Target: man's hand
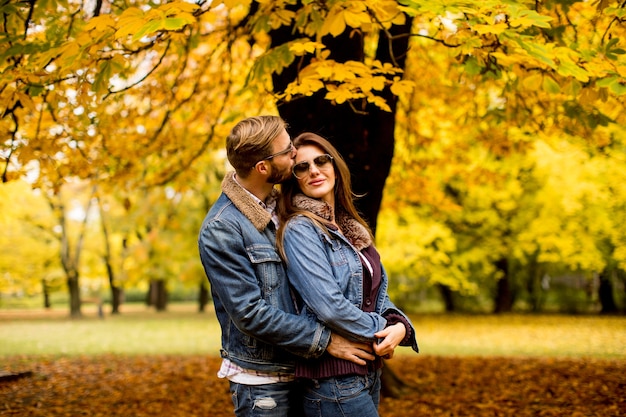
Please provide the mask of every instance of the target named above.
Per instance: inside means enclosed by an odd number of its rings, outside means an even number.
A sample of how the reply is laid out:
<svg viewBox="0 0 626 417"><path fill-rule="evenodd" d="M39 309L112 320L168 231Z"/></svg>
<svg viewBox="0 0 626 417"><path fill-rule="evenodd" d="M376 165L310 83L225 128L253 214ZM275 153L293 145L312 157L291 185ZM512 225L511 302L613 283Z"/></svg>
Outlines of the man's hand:
<svg viewBox="0 0 626 417"><path fill-rule="evenodd" d="M365 365L367 360L371 361L375 358L372 352L373 349L371 344L367 343L353 342L333 332L331 334L331 338L326 350L332 356L350 361L359 365Z"/></svg>

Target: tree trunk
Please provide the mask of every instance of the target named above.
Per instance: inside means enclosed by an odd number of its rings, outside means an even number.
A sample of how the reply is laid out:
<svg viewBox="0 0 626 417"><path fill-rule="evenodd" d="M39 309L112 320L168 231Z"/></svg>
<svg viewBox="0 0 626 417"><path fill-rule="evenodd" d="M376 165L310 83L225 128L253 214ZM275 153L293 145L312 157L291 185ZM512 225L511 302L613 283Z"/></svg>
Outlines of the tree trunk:
<svg viewBox="0 0 626 417"><path fill-rule="evenodd" d="M613 292L613 284L611 278L611 273L605 269L602 273L599 274L599 283L598 292L599 300L601 305L601 309L600 314L614 314L618 313L618 309L615 300Z"/></svg>
<svg viewBox="0 0 626 417"><path fill-rule="evenodd" d="M49 289L47 283L45 279L42 279L42 283L43 301L44 307L45 309L49 309L51 307Z"/></svg>
<svg viewBox="0 0 626 417"><path fill-rule="evenodd" d="M207 286L205 280L204 280L200 283L199 288L199 300L198 298L199 304L199 312L204 312L208 303L210 299L208 287Z"/></svg>
<svg viewBox="0 0 626 417"><path fill-rule="evenodd" d="M122 303L123 296L124 292L123 289L114 285L111 285L111 299L112 309L111 313L114 314L118 314L120 313L119 309Z"/></svg>
<svg viewBox="0 0 626 417"><path fill-rule="evenodd" d="M164 280L152 280L150 285L149 296L149 301L148 305L155 307L156 311L166 311L167 307L167 295L166 284Z"/></svg>
<svg viewBox="0 0 626 417"><path fill-rule="evenodd" d="M146 296L145 301L147 307L151 307L154 305L153 298L154 298L153 294L154 288L153 281L150 281L150 282Z"/></svg>
<svg viewBox="0 0 626 417"><path fill-rule="evenodd" d="M67 277L67 283L70 301L70 317L82 317L81 304L79 283L78 274L74 273Z"/></svg>
<svg viewBox="0 0 626 417"><path fill-rule="evenodd" d="M288 131L294 137L305 131L311 131L324 137L332 143L346 161L351 173L353 191L361 196L355 203L360 212L375 233L385 182L390 170L394 149L394 144L396 99L387 88L382 95L386 100L392 111L386 112L368 103L360 102L352 103L358 112L347 103L341 104L334 104L324 98L325 91L321 91L309 97L302 97L289 102L278 103L278 110L281 116L289 125ZM363 40L359 31L349 29L338 37L325 36L322 40L330 52L330 58L338 62L345 62L349 60L361 61L365 58ZM389 49L388 39L381 35L375 57L385 64L394 61L403 69L408 48L409 36L399 36L392 44L393 51ZM407 386L390 368L386 367L383 372L383 392L392 397L401 396L406 392ZM289 83L296 79L298 69L304 66L302 62L297 61L280 73L273 75L274 92L282 92ZM272 46L280 45L299 36L289 27L282 27L270 34L272 38ZM392 26L389 31L392 36L409 33L413 21L407 17L407 24L400 26Z"/></svg>
<svg viewBox="0 0 626 417"><path fill-rule="evenodd" d="M385 364L381 377L381 396L392 398L400 398L414 391L417 388L407 383L403 380L390 368L388 364Z"/></svg>
<svg viewBox="0 0 626 417"><path fill-rule="evenodd" d="M456 311L456 307L454 303L453 293L450 287L442 284L438 284L438 288L445 305L445 311L449 313Z"/></svg>
<svg viewBox="0 0 626 417"><path fill-rule="evenodd" d="M315 132L329 140L338 150L347 163L351 173L354 193L364 196L356 200L357 207L375 232L385 182L390 170L394 149L395 113L397 102L395 98L387 88L382 94L392 111L386 112L368 103L353 103L359 112L348 104L334 104L324 98L325 91L321 91L309 97L302 97L289 102L282 102L277 105L281 117L288 122L290 135L294 136L305 131ZM337 37L326 36L323 41L331 52L330 58L340 62L345 62L349 60L362 61L364 57L363 40L358 31L349 31ZM401 37L393 43L394 52L389 51L387 39L381 36L376 58L384 62L391 62L392 53L402 67L404 66L404 57L408 47L408 37ZM273 75L274 91L281 92L296 78L300 62L296 62L278 74ZM271 33L273 46L281 44L295 38L290 27L283 27ZM407 33L412 21L408 18L408 24L401 26L393 26L390 30L392 34Z"/></svg>
<svg viewBox="0 0 626 417"><path fill-rule="evenodd" d="M103 257L110 287L112 307L112 314L119 314L119 309L121 297L120 296L120 290L116 285L115 272L113 266L110 235L108 226L107 225L107 213L103 208L101 199L99 197L97 200L100 215L101 227L104 239L104 255ZM127 240L123 238L122 242L123 248L126 249L126 244Z"/></svg>
<svg viewBox="0 0 626 417"><path fill-rule="evenodd" d="M496 268L504 274L498 281L496 291L494 313L498 313L511 312L514 302L513 294L510 283L510 279L508 269L508 259L503 258L495 262Z"/></svg>

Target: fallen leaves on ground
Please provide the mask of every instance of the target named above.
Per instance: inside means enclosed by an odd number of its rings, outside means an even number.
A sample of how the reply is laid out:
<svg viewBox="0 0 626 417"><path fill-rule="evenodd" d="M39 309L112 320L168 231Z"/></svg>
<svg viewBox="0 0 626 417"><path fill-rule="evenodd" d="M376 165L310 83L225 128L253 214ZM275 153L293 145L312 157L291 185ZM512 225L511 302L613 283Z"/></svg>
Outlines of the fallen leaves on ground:
<svg viewBox="0 0 626 417"><path fill-rule="evenodd" d="M387 365L414 388L411 393L399 399L383 398L380 407L380 417L433 416L600 416L605 417L626 415L626 360L576 359L496 358L419 356L415 358L397 357ZM0 381L0 416L136 416L184 416L233 417L227 382L216 377L220 358L200 356L145 356L139 357L99 356L61 358L27 357L3 358L0 373L24 374L22 378Z"/></svg>

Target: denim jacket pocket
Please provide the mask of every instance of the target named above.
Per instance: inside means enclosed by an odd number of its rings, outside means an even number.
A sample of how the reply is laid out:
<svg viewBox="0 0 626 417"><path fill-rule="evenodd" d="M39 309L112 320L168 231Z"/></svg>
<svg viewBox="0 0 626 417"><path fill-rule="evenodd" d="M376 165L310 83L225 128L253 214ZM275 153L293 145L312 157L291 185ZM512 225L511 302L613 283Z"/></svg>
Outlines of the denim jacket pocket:
<svg viewBox="0 0 626 417"><path fill-rule="evenodd" d="M271 299L272 294L285 283L286 279L282 266L282 262L274 246L269 244L261 244L257 243L246 247L246 251L253 266L257 272L256 274L264 299L274 305L277 305L278 301Z"/></svg>
<svg viewBox="0 0 626 417"><path fill-rule="evenodd" d="M257 264L263 262L277 262L280 264L281 260L274 246L269 244L264 244L256 243L246 247L247 254L253 264Z"/></svg>

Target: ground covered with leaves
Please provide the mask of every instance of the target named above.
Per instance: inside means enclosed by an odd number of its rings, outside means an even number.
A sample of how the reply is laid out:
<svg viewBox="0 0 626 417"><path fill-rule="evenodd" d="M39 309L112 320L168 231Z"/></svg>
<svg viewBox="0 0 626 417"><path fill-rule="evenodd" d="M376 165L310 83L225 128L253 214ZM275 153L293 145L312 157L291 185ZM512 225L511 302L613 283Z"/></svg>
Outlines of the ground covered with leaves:
<svg viewBox="0 0 626 417"><path fill-rule="evenodd" d="M398 356L387 365L412 386L411 392L401 398L383 398L380 409L380 417L425 416L626 416L626 360L448 357L429 356L409 357ZM216 376L220 358L200 356L100 356L63 358L19 357L3 358L0 367L0 416L195 416L218 417L233 416L227 383Z"/></svg>

